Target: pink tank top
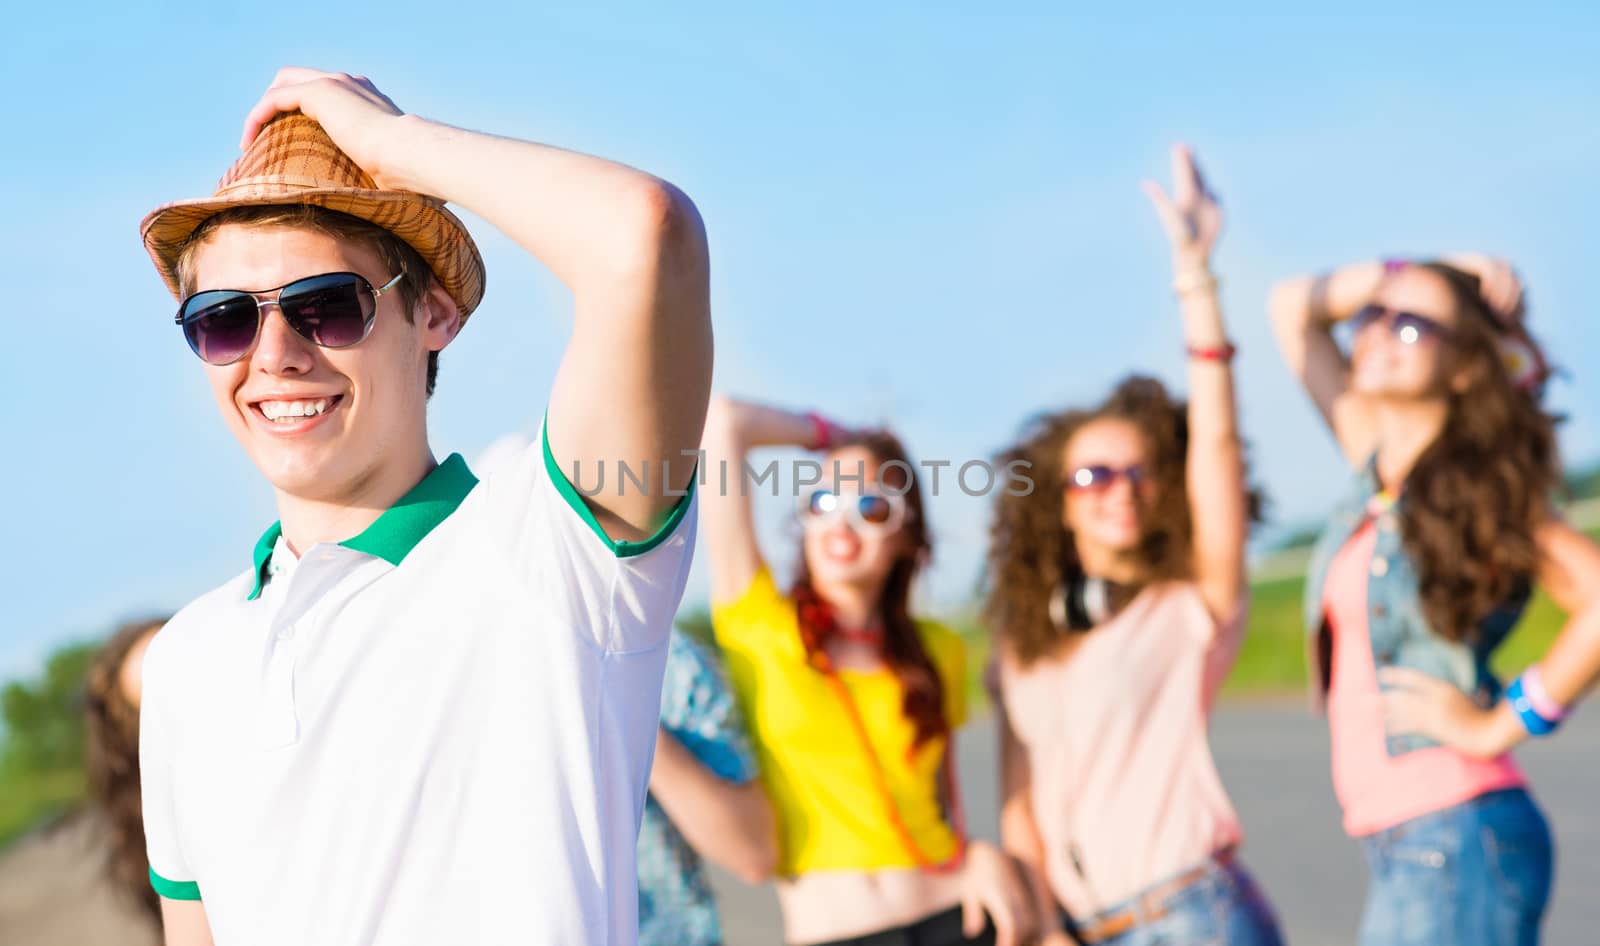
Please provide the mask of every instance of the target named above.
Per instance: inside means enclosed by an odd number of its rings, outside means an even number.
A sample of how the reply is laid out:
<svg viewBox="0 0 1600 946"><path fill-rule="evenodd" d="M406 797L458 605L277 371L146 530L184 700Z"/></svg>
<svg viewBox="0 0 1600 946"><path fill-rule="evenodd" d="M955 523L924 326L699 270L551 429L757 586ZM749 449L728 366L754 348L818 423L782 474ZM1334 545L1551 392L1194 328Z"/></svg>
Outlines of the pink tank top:
<svg viewBox="0 0 1600 946"><path fill-rule="evenodd" d="M1323 602L1332 633L1332 671L1327 707L1331 736L1333 786L1344 814L1343 827L1350 836L1368 835L1498 789L1524 786L1524 776L1509 753L1492 760L1477 760L1446 747L1426 748L1392 757L1387 753L1384 715L1366 614L1368 601L1367 578L1378 534L1371 520L1344 545L1331 564Z"/></svg>
<svg viewBox="0 0 1600 946"><path fill-rule="evenodd" d="M1023 669L1003 658L1000 679L1004 708L1031 766L1031 806L1046 853L1046 873L1057 898L1075 915L1088 916L1197 865L1218 850L1241 841L1240 825L1215 767L1207 737L1207 723L1216 692L1233 664L1242 634L1243 618L1218 629L1193 583L1173 582L1147 588L1111 621L1091 631L1065 656L1041 659Z"/></svg>

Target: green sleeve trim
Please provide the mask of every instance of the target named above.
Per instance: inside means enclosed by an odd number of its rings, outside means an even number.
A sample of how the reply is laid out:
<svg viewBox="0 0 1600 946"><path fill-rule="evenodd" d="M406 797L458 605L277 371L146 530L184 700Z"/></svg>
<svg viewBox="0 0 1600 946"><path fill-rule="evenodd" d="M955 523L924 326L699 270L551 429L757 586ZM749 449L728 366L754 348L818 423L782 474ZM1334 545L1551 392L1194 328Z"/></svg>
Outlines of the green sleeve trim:
<svg viewBox="0 0 1600 946"><path fill-rule="evenodd" d="M543 457L548 475L562 497L605 545L619 558L638 556L650 551L664 542L674 533L686 514L693 496L697 477L697 470L692 470L689 486L669 512L665 520L651 536L635 542L613 540L603 529L589 504L567 477L554 457L549 442L547 424L541 430Z"/></svg>
<svg viewBox="0 0 1600 946"><path fill-rule="evenodd" d="M198 901L202 899L197 882L190 881L176 881L165 878L159 875L152 866L149 870L149 877L152 887L161 897L172 900Z"/></svg>

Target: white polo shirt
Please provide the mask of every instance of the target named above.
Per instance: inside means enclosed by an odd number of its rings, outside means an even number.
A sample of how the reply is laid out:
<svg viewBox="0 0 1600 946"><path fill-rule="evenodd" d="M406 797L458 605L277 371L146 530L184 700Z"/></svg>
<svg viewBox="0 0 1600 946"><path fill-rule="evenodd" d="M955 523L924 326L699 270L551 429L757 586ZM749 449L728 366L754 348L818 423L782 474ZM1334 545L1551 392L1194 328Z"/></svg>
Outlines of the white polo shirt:
<svg viewBox="0 0 1600 946"><path fill-rule="evenodd" d="M668 634L690 567L694 530L693 499L685 496L654 538L638 543L610 542L552 457L544 435L479 482L454 454L360 535L341 543L316 545L294 562L275 524L257 544L253 568L186 607L156 636L145 659L141 738L144 817L153 886L167 898L202 898L217 946L338 944L632 944L637 937L635 845L653 751Z"/></svg>

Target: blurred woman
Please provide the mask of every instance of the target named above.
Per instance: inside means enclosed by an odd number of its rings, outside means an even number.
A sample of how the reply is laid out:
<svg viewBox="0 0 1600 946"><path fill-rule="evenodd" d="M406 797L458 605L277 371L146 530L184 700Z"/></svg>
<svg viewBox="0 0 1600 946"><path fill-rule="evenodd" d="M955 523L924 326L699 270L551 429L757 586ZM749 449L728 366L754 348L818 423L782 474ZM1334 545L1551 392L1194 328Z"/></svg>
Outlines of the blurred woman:
<svg viewBox="0 0 1600 946"><path fill-rule="evenodd" d="M50 946L154 946L162 939L159 906L149 883L141 809L138 748L142 661L146 646L165 620L133 621L118 628L97 652L85 679L86 766L89 802L64 818L19 840L0 860L0 942Z"/></svg>
<svg viewBox="0 0 1600 946"><path fill-rule="evenodd" d="M1021 944L1033 931L1026 889L999 850L963 836L952 736L964 719L964 654L961 639L941 624L912 618L908 607L913 580L931 552L929 529L915 472L901 443L885 431L849 433L819 417L717 398L707 419L702 515L711 564L714 631L756 745L763 782L776 811L779 837L778 890L786 937L790 944ZM748 451L765 446L807 447L822 452L820 482L799 497L803 534L796 579L781 590L759 550L745 469Z"/></svg>
<svg viewBox="0 0 1600 946"><path fill-rule="evenodd" d="M1236 416L1232 356L1209 263L1222 215L1186 148L1173 149L1174 197L1146 184L1171 242L1189 366L1187 407L1151 378L1129 377L1096 407L1041 416L1001 461L1030 463L1036 487L1029 495L1002 494L992 531L986 613L997 641L1003 770L1002 834L1007 848L1031 867L1049 944L1279 943L1271 910L1238 859L1240 824L1218 775L1207 739L1208 713L1241 645L1247 609L1245 541L1260 500L1249 488Z"/></svg>
<svg viewBox="0 0 1600 946"><path fill-rule="evenodd" d="M1364 946L1536 944L1551 885L1553 857L1549 828L1509 750L1528 735L1547 735L1600 670L1600 548L1561 519L1551 502L1561 482L1553 418L1540 403L1549 368L1523 323L1522 288L1509 265L1475 253L1435 262L1370 262L1286 281L1274 289L1270 309L1282 352L1334 434L1355 480L1316 546L1307 584L1306 619L1317 682L1331 729L1333 780L1347 833L1361 841L1371 873L1360 938ZM1503 693L1488 663L1520 616L1536 581L1573 617L1548 652ZM1334 339L1338 325L1351 330L1348 351Z"/></svg>
<svg viewBox="0 0 1600 946"><path fill-rule="evenodd" d="M110 855L106 867L115 885L152 920L160 920L159 902L149 882L142 817L138 750L143 656L152 638L166 621L152 620L129 623L118 629L101 648L86 680L87 772L91 799L108 818Z"/></svg>

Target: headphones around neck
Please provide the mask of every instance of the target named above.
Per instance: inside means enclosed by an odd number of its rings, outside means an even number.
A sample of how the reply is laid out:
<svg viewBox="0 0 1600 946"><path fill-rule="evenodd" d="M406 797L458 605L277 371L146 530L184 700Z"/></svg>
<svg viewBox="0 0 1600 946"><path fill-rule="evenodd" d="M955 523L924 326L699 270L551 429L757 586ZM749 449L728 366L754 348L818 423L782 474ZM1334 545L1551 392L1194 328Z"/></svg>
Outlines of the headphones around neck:
<svg viewBox="0 0 1600 946"><path fill-rule="evenodd" d="M1050 597L1048 611L1051 620L1057 629L1064 632L1085 632L1106 623L1115 617L1141 591L1141 586L1120 584L1098 576L1092 576L1079 572L1055 588Z"/></svg>

